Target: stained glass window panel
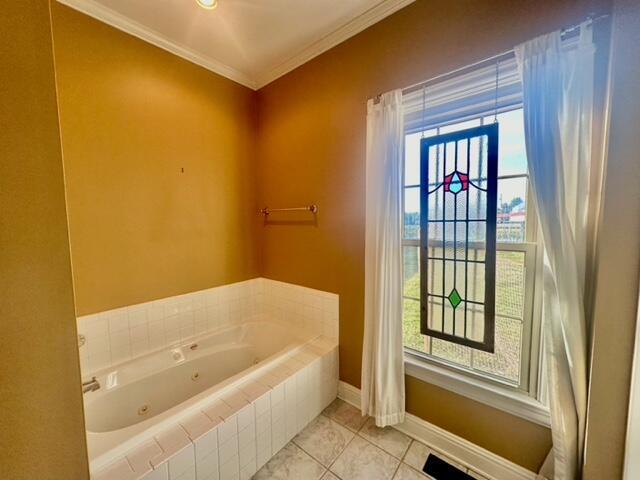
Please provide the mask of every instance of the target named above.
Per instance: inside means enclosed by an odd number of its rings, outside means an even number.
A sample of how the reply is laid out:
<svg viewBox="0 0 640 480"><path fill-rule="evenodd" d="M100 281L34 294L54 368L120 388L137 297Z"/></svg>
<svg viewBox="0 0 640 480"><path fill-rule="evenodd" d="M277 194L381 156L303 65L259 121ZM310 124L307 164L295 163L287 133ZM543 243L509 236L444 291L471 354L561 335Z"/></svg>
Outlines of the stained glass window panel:
<svg viewBox="0 0 640 480"><path fill-rule="evenodd" d="M420 249L421 277L421 334L490 352L494 350L495 273L498 141L498 124L492 124L421 139L420 190L420 227L427 235L421 235Z"/></svg>

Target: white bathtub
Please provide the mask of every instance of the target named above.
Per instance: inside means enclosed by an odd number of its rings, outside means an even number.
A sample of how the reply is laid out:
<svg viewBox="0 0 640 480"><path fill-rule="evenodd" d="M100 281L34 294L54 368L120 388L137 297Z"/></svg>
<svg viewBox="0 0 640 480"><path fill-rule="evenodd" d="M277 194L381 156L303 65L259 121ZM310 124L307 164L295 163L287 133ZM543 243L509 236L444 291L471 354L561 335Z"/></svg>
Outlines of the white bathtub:
<svg viewBox="0 0 640 480"><path fill-rule="evenodd" d="M96 376L101 386L99 390L85 394L85 417L91 470L97 470L139 443L200 409L227 388L242 382L281 360L316 336L299 332L272 322L260 321L228 327L165 350L159 351L98 372Z"/></svg>

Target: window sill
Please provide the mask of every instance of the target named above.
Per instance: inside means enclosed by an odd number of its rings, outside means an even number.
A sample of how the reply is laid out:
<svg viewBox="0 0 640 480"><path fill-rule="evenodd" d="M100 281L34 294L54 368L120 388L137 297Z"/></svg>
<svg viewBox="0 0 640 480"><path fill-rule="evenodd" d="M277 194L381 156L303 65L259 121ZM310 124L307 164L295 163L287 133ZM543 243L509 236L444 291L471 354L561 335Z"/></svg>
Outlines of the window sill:
<svg viewBox="0 0 640 480"><path fill-rule="evenodd" d="M538 401L524 394L467 376L433 364L428 363L410 354L405 352L405 373L410 376L453 392L484 404L546 427L550 427L550 418L549 409Z"/></svg>

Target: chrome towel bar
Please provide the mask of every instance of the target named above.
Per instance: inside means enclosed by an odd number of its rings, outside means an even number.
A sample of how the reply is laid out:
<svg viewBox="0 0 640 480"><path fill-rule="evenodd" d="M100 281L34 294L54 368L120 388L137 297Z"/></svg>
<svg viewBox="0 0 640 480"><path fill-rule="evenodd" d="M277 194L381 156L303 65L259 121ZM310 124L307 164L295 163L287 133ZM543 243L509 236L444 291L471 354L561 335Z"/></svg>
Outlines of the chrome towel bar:
<svg viewBox="0 0 640 480"><path fill-rule="evenodd" d="M318 205L312 204L304 207L282 208L278 208L272 209L265 207L260 210L260 214L267 216L271 213L276 212L302 211L308 211L314 214L318 214Z"/></svg>

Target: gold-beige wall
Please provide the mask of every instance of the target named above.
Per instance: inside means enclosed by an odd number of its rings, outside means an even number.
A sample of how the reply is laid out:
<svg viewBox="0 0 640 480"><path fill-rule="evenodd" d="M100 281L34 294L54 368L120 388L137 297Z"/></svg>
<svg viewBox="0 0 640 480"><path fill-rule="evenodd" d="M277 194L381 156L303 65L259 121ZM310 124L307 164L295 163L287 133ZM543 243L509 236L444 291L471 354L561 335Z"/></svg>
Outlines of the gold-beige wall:
<svg viewBox="0 0 640 480"><path fill-rule="evenodd" d="M48 0L35 0L28 2L4 2L0 16L0 323L2 330L2 360L0 364L0 478L15 480L83 480L88 476L69 249L62 160L59 132L49 6Z"/></svg>
<svg viewBox="0 0 640 480"><path fill-rule="evenodd" d="M53 1L53 30L69 220L69 225L77 314L82 315L252 278L258 275L256 224L258 216L254 184L255 92Z"/></svg>
<svg viewBox="0 0 640 480"><path fill-rule="evenodd" d="M608 0L470 1L420 0L322 55L256 93L52 1L55 61L77 315L85 314L254 277L260 275L341 294L341 379L356 386L360 384L364 282L364 163L366 99L378 93L411 84L507 50L519 42L609 8ZM3 10L0 31L10 37L2 42L2 154L0 174L3 320L8 326L7 356L17 361L0 367L1 432L0 476L4 478L86 478L86 464L70 270L48 4L41 0ZM530 469L537 470L550 445L549 430L407 376L408 411ZM612 464L621 464L628 369L615 376L616 396L607 395L612 354L623 365L631 348L627 341L622 349L608 330L603 312L614 292L597 291L594 353L598 366L594 368L586 471L590 478L603 478ZM321 206L317 224L260 224L255 212L260 205L285 206L311 203ZM625 199L606 195L603 218L634 228L616 213ZM608 239L600 254L621 251L622 236ZM610 285L611 268L602 262L598 284ZM610 161L609 168L624 177L627 163ZM631 158L628 147L618 149L616 158ZM608 173L607 184L613 196L617 180ZM616 447L615 459L607 453L610 440ZM613 422L607 421L609 409L619 412ZM38 477L35 472L46 465L48 474ZM620 268L634 268L620 256ZM619 118L630 118L632 108Z"/></svg>
<svg viewBox="0 0 640 480"><path fill-rule="evenodd" d="M636 0L615 0L612 26L609 134L606 152L606 167L598 243L594 314L593 321L592 356L584 476L584 480L622 479L631 373L638 303L638 293L640 269L640 157L640 51L640 3Z"/></svg>
<svg viewBox="0 0 640 480"><path fill-rule="evenodd" d="M363 335L365 178L365 132L366 100L376 94L418 82L508 50L518 43L568 24L575 24L593 12L608 10L608 1L472 0L419 0L258 91L260 182L260 203L268 205L301 205L316 202L320 209L317 225L269 225L261 229L262 276L334 292L340 295L340 378L359 387ZM549 430L419 381L407 378L407 405L410 412L532 470L537 470L551 445Z"/></svg>

